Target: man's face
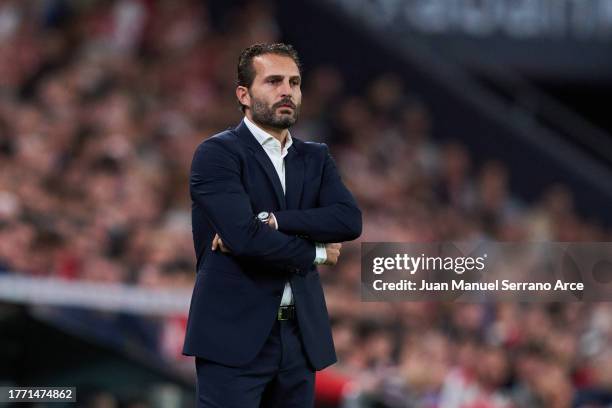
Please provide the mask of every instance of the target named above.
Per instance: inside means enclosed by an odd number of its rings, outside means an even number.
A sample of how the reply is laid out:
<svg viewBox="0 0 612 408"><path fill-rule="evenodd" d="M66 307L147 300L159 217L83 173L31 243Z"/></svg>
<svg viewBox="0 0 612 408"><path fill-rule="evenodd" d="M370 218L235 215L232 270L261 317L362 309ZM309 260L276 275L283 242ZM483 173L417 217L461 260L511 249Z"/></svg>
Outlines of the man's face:
<svg viewBox="0 0 612 408"><path fill-rule="evenodd" d="M256 74L252 85L248 90L248 106L250 107L251 119L255 122L266 127L285 129L293 125L297 120L301 103L301 79L298 67L290 57L273 54L265 54L253 58L253 64Z"/></svg>

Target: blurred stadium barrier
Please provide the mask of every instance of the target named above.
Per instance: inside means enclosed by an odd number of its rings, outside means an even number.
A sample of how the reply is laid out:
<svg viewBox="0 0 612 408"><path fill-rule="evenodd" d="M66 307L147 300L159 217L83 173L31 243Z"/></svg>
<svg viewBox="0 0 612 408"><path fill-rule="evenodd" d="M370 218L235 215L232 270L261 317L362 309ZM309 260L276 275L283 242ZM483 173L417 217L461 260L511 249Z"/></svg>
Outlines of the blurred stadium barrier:
<svg viewBox="0 0 612 408"><path fill-rule="evenodd" d="M0 276L0 300L11 302L36 305L71 306L100 310L128 312L149 315L173 316L188 312L191 291L183 290L172 290L150 289L124 284L112 284L81 281L70 281L54 278L39 278L14 275Z"/></svg>

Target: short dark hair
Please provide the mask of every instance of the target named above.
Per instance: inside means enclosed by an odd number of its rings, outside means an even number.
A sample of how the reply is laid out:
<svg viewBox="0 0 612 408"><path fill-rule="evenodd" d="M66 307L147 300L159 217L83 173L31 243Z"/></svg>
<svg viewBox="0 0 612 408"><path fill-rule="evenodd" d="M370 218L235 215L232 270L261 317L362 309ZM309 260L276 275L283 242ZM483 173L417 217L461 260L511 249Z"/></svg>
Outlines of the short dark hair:
<svg viewBox="0 0 612 408"><path fill-rule="evenodd" d="M253 64L253 59L257 56L268 54L274 54L288 57L292 59L297 66L301 75L301 64L296 50L290 44L278 43L269 44L263 43L257 43L246 48L239 56L237 68L237 86L243 86L249 88L253 83L256 73ZM242 112L244 112L245 106L241 105Z"/></svg>

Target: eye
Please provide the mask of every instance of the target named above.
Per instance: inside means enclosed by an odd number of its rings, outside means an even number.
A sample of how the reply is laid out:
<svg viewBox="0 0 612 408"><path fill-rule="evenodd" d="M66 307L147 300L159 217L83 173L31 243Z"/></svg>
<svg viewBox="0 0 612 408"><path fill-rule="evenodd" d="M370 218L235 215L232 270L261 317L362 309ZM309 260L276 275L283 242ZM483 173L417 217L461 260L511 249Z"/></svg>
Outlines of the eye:
<svg viewBox="0 0 612 408"><path fill-rule="evenodd" d="M292 80L291 83L293 86L299 86L300 84L300 80L296 79L294 80Z"/></svg>
<svg viewBox="0 0 612 408"><path fill-rule="evenodd" d="M270 83L271 83L275 84L280 82L280 79L278 78L272 78L267 81Z"/></svg>

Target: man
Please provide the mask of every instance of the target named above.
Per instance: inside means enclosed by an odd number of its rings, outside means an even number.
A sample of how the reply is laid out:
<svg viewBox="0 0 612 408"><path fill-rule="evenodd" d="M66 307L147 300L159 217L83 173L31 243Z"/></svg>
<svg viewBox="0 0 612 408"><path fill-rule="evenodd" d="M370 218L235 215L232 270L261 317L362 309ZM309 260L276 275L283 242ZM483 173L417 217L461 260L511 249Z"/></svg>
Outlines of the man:
<svg viewBox="0 0 612 408"><path fill-rule="evenodd" d="M361 213L353 197L342 182L325 144L307 143L291 137L288 128L296 122L301 104L301 77L298 55L291 46L282 44L258 44L245 49L239 59L236 95L245 115L243 121L234 129L217 134L201 143L194 155L190 176L193 234L197 258L197 276L192 298L183 354L196 356L198 406L231 408L280 407L312 407L314 398L314 372L334 363L336 359L323 292L315 263L333 265L337 262L342 241L353 240L361 234Z"/></svg>

